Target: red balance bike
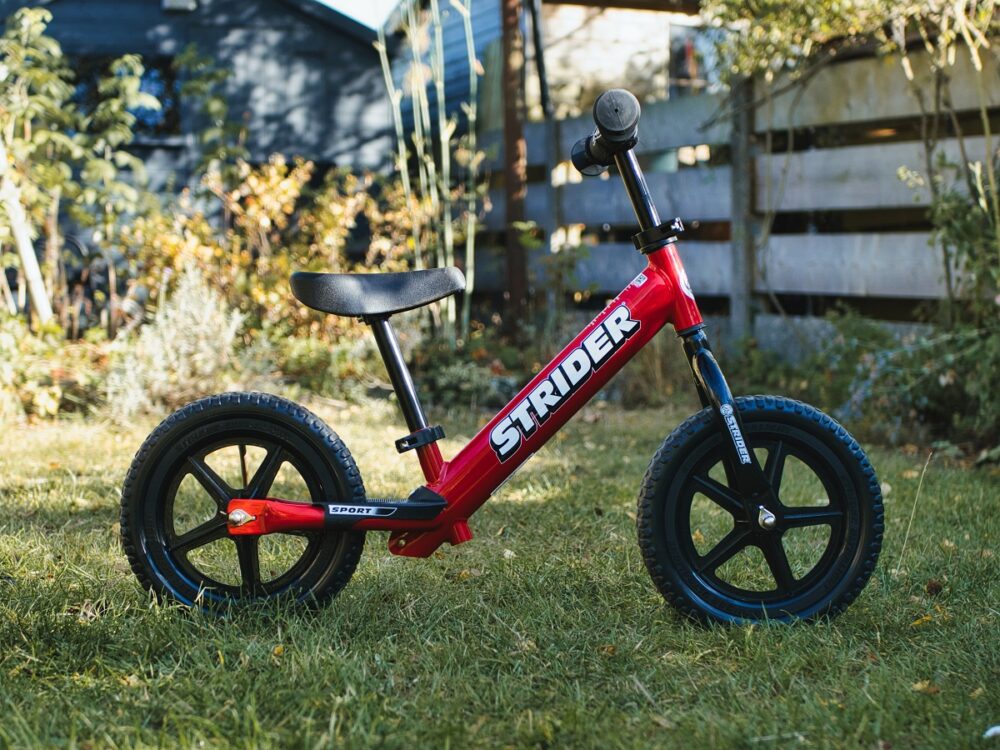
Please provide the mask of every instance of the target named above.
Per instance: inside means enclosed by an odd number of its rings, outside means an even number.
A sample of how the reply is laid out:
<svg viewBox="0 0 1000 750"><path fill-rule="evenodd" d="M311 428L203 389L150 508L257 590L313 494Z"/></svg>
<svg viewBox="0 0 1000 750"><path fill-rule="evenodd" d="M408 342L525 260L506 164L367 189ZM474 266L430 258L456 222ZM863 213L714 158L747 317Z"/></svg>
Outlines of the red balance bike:
<svg viewBox="0 0 1000 750"><path fill-rule="evenodd" d="M209 608L289 597L301 602L322 603L337 595L355 571L367 531L388 531L392 554L427 558L444 543L455 545L472 539L468 518L669 322L681 339L704 408L674 430L652 459L638 495L638 541L650 575L664 598L692 618L727 622L808 619L837 614L855 599L874 571L884 529L879 481L862 448L840 424L809 405L777 396L733 397L714 356L676 247L680 221L661 223L635 156L640 106L629 92L612 89L595 102L596 132L573 147L573 163L587 176L617 165L642 230L633 239L648 263L626 288L449 462L436 445L444 430L428 424L390 323L390 317L464 290L464 275L454 268L379 274L293 274L293 294L307 306L330 314L358 317L371 326L410 433L396 442L397 452L416 451L426 481L405 499L370 498L349 450L326 424L302 407L273 395L231 392L195 401L164 420L139 448L123 487L121 526L125 550L139 581L160 597Z"/></svg>

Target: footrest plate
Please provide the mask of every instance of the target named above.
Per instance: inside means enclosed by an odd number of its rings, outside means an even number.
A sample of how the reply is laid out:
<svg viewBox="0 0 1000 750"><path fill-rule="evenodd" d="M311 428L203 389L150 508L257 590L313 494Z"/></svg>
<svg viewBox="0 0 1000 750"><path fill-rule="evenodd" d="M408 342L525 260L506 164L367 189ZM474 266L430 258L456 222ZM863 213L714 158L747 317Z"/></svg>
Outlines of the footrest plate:
<svg viewBox="0 0 1000 750"><path fill-rule="evenodd" d="M323 503L325 526L330 527L349 527L357 521L366 518L391 518L395 520L433 520L446 506L446 500L423 486L410 495L410 499L370 499L360 503Z"/></svg>

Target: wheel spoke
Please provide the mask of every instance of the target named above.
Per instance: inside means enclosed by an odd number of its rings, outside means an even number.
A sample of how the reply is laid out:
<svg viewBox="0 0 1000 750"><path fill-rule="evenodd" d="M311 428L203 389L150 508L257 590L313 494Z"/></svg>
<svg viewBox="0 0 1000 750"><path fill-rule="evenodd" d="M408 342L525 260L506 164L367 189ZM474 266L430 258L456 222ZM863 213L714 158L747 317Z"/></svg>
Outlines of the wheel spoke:
<svg viewBox="0 0 1000 750"><path fill-rule="evenodd" d="M284 460L284 454L281 446L277 446L269 450L252 478L247 485L247 494L249 498L256 499L266 498L269 491Z"/></svg>
<svg viewBox="0 0 1000 750"><path fill-rule="evenodd" d="M762 546L762 552L774 578L778 589L789 588L794 585L795 581L789 562L782 543L778 536L767 540Z"/></svg>
<svg viewBox="0 0 1000 750"><path fill-rule="evenodd" d="M212 468L203 460L189 455L188 462L192 474L213 499L220 510L227 511L228 504L235 494L225 481L220 478Z"/></svg>
<svg viewBox="0 0 1000 750"><path fill-rule="evenodd" d="M784 528L798 528L819 525L832 525L842 520L844 514L842 510L829 506L820 506L818 507L795 507L786 509L781 518L781 523Z"/></svg>
<svg viewBox="0 0 1000 750"><path fill-rule="evenodd" d="M742 529L734 528L705 555L698 560L699 570L707 572L712 572L730 559L747 546L748 532Z"/></svg>
<svg viewBox="0 0 1000 750"><path fill-rule="evenodd" d="M243 590L247 593L253 595L259 593L261 586L261 582L259 562L259 537L253 536L245 536L240 538L235 538Z"/></svg>
<svg viewBox="0 0 1000 750"><path fill-rule="evenodd" d="M769 450L763 471L770 485L773 492L777 493L782 480L785 461L787 454L787 450L783 442L779 441L775 447Z"/></svg>
<svg viewBox="0 0 1000 750"><path fill-rule="evenodd" d="M705 495L729 513L735 516L742 515L744 511L742 500L729 488L708 476L693 476L693 481L698 488L698 491Z"/></svg>
<svg viewBox="0 0 1000 750"><path fill-rule="evenodd" d="M241 475L244 489L248 486L248 472L246 458L247 453L245 444L241 443L239 446L239 450L241 467Z"/></svg>
<svg viewBox="0 0 1000 750"><path fill-rule="evenodd" d="M182 554L227 536L227 527L225 518L216 516L174 539L170 549L171 553Z"/></svg>

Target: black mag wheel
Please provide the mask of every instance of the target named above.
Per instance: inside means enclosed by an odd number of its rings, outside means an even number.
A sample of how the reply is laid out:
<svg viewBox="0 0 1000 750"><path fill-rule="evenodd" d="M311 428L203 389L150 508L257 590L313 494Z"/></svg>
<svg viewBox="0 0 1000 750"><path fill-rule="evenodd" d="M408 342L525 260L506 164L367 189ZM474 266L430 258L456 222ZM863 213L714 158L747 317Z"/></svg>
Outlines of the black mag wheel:
<svg viewBox="0 0 1000 750"><path fill-rule="evenodd" d="M685 421L667 438L651 462L640 490L637 519L640 546L653 582L668 601L689 616L705 621L736 622L806 619L838 614L857 597L875 568L884 529L881 494L876 474L860 446L840 424L811 406L789 399L769 395L736 399L744 426L745 438L762 465L776 499L763 504L745 502L728 478L722 458L723 438L708 408Z"/></svg>
<svg viewBox="0 0 1000 750"><path fill-rule="evenodd" d="M233 537L227 533L226 510L229 500L236 497L257 498L276 497L308 503L362 501L366 494L351 454L332 430L307 410L280 397L258 393L228 393L197 400L166 418L145 441L135 457L124 484L121 511L121 537L132 568L142 584L158 596L209 609L282 597L318 604L335 596L349 580L363 551L364 532L315 532Z"/></svg>

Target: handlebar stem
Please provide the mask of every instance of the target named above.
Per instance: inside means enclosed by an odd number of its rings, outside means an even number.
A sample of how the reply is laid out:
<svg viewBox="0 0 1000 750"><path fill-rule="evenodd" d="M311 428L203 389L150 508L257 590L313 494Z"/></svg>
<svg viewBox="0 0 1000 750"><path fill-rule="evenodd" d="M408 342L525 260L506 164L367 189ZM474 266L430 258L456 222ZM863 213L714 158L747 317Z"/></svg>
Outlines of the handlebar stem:
<svg viewBox="0 0 1000 750"><path fill-rule="evenodd" d="M646 182L633 150L629 149L614 156L615 162L626 188L641 229L643 231L660 225L660 218Z"/></svg>

